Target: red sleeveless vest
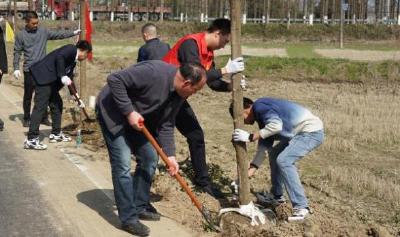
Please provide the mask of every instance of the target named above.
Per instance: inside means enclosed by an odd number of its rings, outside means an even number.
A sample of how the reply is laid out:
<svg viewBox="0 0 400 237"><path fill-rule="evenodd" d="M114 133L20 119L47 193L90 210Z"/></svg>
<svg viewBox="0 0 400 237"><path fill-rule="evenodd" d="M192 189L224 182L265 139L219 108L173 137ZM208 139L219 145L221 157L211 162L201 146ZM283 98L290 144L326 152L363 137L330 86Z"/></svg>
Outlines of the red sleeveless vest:
<svg viewBox="0 0 400 237"><path fill-rule="evenodd" d="M200 33L199 33L187 35L180 39L169 52L168 52L166 56L164 56L163 61L173 65L180 66L181 63L178 60L178 51L182 43L186 40L191 39L195 40L196 43L198 47L200 59L200 63L204 66L206 70L210 69L212 65L214 57L214 55L213 51L208 49L206 44L205 37L206 32L202 32Z"/></svg>

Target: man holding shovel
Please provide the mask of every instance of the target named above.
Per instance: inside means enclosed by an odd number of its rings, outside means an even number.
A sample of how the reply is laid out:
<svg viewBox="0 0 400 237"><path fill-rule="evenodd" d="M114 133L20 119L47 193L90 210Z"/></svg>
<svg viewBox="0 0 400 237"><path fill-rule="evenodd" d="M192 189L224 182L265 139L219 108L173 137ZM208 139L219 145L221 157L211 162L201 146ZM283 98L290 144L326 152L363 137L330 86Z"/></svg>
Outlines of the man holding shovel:
<svg viewBox="0 0 400 237"><path fill-rule="evenodd" d="M24 149L43 150L47 149L47 145L43 144L39 141L39 129L41 120L46 112L48 106L50 107L50 111L52 118L52 130L49 139L50 143L71 141L71 138L62 133L61 128L61 121L63 106L63 102L61 97L59 91L64 85L68 86L72 86L73 72L77 61L82 61L86 59L88 54L92 49L91 44L85 40L81 40L75 45L66 45L53 51L40 61L30 67L30 73L32 74L35 85L35 92L34 107L32 113L28 136L24 143ZM78 101L79 107L84 107L83 101Z"/></svg>
<svg viewBox="0 0 400 237"><path fill-rule="evenodd" d="M258 146L256 154L248 170L249 176L252 176L261 165L266 157L265 153L267 150L270 164L272 186L271 191L275 203L284 202L283 193L283 185L286 189L293 208L293 215L288 218L289 221L303 220L310 213L308 203L295 163L322 144L324 137L323 124L321 120L304 107L296 103L282 99L270 98L265 97L258 99L254 102L248 98L244 98L243 105L243 115L245 124L254 124L256 121L260 130L254 133L250 133L241 129L235 129L233 133L233 141L250 142L258 141ZM233 105L231 105L230 110L231 116L233 113Z"/></svg>
<svg viewBox="0 0 400 237"><path fill-rule="evenodd" d="M194 63L184 64L179 68L161 61L146 61L108 75L107 84L99 93L96 106L96 111L101 129L107 146L111 164L114 193L119 216L122 224L122 229L134 235L143 236L149 235L150 229L138 220L160 220L160 215L155 211L149 210L150 188L158 160L158 156L156 151L141 131L145 124L150 133L157 139L172 165L169 168L169 174L174 175L178 173L179 166L175 158L175 148L174 137L175 117L184 100L202 88L206 82L206 73L202 66ZM131 174L131 153L135 154L137 163L133 176Z"/></svg>
<svg viewBox="0 0 400 237"><path fill-rule="evenodd" d="M187 35L180 39L163 59L163 61L178 66L184 63L193 62L200 63L207 71L207 85L215 91L228 92L232 91L232 84L222 80L222 76L226 74L232 74L240 72L244 70L244 65L243 58L237 58L233 60L230 59L224 68L216 69L214 61L214 50L223 49L230 39L231 23L229 19L215 19L206 31L194 34ZM180 133L185 136L189 145L190 156L195 175L194 183L202 188L202 191L206 192L212 196L218 198L224 197L218 188L213 186L209 177L206 161L204 133L189 103L185 101L176 118L176 126ZM241 82L242 88L246 87L244 78Z"/></svg>

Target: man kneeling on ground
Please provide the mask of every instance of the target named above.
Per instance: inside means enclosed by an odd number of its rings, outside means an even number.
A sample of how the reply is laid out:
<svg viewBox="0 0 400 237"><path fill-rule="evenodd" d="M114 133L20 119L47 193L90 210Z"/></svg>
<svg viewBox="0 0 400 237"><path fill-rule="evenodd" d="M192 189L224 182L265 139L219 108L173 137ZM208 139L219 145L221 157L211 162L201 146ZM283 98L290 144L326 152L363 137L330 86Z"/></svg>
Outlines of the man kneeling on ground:
<svg viewBox="0 0 400 237"><path fill-rule="evenodd" d="M103 88L98 96L96 110L100 126L108 149L111 165L114 193L120 221L124 230L137 236L147 236L151 230L138 220L159 220L160 216L154 207L150 206L150 188L158 160L158 156L155 150L145 136L140 132L145 123L148 129L156 138L167 155L173 166L169 168L169 174L174 175L180 170L175 158L175 146L174 137L175 117L186 98L200 90L206 82L206 75L205 70L201 65L193 63L183 64L179 69L172 65L159 61L145 61L118 72L112 73L107 79L107 85ZM131 174L131 153L135 154L137 163L133 176Z"/></svg>
<svg viewBox="0 0 400 237"><path fill-rule="evenodd" d="M249 176L252 176L261 165L266 156L265 153L267 150L270 164L272 188L271 186L271 192L277 202L284 202L283 191L283 185L286 189L293 208L293 215L289 217L289 221L302 220L309 214L309 206L295 163L322 144L324 137L323 124L321 120L307 109L300 105L286 100L273 98L260 98L254 102L248 98L244 98L244 108L243 115L245 124L253 124L257 122L260 129L258 132L250 133L240 129L235 129L233 133L233 141L253 142L258 140L258 146L256 154L249 167ZM231 104L230 110L231 116L233 113L233 104Z"/></svg>

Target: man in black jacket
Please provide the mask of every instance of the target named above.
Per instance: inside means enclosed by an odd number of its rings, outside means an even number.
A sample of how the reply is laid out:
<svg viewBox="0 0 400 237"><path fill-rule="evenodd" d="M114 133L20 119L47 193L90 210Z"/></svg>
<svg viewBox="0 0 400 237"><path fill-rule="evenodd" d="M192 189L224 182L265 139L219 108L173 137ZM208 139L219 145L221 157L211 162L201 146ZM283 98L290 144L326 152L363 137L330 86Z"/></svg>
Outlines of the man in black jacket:
<svg viewBox="0 0 400 237"><path fill-rule="evenodd" d="M158 160L158 156L155 150L145 136L140 132L144 123L148 129L159 142L163 150L166 154L172 165L169 169L170 175L175 175L180 170L175 158L175 145L174 138L175 116L184 100L202 88L206 82L206 74L204 69L201 65L193 63L182 65L179 69L174 66L158 60L152 60L136 64L126 69L112 73L107 79L107 85L102 89L97 98L96 111L101 129L105 140L110 158L115 199L119 217L122 223L122 229L135 235L142 236L147 236L150 232L149 228L141 223L138 219L156 221L160 219L160 215L155 211L149 210L150 188ZM137 163L133 176L131 172L131 153L135 154Z"/></svg>
<svg viewBox="0 0 400 237"><path fill-rule="evenodd" d="M244 64L242 56L232 60L230 59L225 67L219 69L215 67L214 58L214 51L223 48L230 41L231 27L231 22L227 19L217 19L212 22L207 30L203 32L187 35L181 38L166 55L162 60L178 66L184 63L194 62L202 64L207 69L207 84L213 91L230 92L232 89L232 84L221 79L224 74L233 74L244 70ZM189 147L190 157L195 176L194 183L204 191L217 198L222 198L223 194L211 181L208 172L208 168L206 162L206 154L204 134L200 124L196 116L189 103L185 101L177 115L176 120L176 126L180 133L186 137ZM242 78L240 85L243 89L246 83Z"/></svg>
<svg viewBox="0 0 400 237"><path fill-rule="evenodd" d="M54 31L40 26L38 14L34 11L30 11L25 14L25 27L16 34L14 48L14 57L13 61L14 71L13 75L18 80L21 76L20 63L21 55L23 55L24 61L23 65L24 83L23 108L24 112L23 123L23 127L29 127L31 116L31 102L33 97L34 87L34 82L29 69L32 65L41 60L46 56L46 48L48 40L56 40L63 39L75 36L80 33L80 29L73 31ZM45 113L41 124L50 125L47 113Z"/></svg>
<svg viewBox="0 0 400 237"><path fill-rule="evenodd" d="M145 45L144 45L139 48L137 62L140 62L148 60L160 60L166 55L170 48L168 44L163 42L158 38L156 25L152 23L146 23L142 28L142 35L144 42L145 40Z"/></svg>
<svg viewBox="0 0 400 237"><path fill-rule="evenodd" d="M3 33L3 30L0 26L0 84L4 73L5 75L8 71L7 57L6 50ZM4 123L0 117L0 130L1 132L4 128Z"/></svg>
<svg viewBox="0 0 400 237"><path fill-rule="evenodd" d="M35 91L34 106L31 118L31 123L29 129L28 136L24 143L24 148L27 149L43 150L48 147L39 141L39 128L41 120L49 105L52 118L52 131L49 137L49 143L71 141L71 138L65 135L61 131L61 119L63 104L59 91L64 85L69 86L72 84L73 72L77 61L84 61L87 57L87 53L91 52L92 48L89 42L82 40L75 45L66 45L56 50L55 50L40 61L30 67L30 71L33 77L35 85ZM84 104L81 101L80 106L84 108Z"/></svg>

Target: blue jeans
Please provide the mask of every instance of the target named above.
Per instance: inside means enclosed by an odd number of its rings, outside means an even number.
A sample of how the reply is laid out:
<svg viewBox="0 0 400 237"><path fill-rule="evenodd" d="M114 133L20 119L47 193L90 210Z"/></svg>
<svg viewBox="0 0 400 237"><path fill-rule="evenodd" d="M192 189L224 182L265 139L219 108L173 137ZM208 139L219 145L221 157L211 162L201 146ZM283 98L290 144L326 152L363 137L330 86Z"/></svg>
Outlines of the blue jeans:
<svg viewBox="0 0 400 237"><path fill-rule="evenodd" d="M158 156L155 150L142 133L132 129L127 129L120 134L115 136L110 133L104 123L99 112L98 114L99 122L108 150L112 172L112 178L114 189L114 193L116 204L118 210L119 218L123 224L134 223L138 221L138 214L142 212L148 204L150 200L150 190L153 176L155 172L158 161ZM137 164L133 176L131 174L131 152L135 155Z"/></svg>
<svg viewBox="0 0 400 237"><path fill-rule="evenodd" d="M296 135L289 141L285 141L283 140L274 147L268 151L271 171L271 179L272 185L271 192L274 196L278 197L283 195L283 184L285 187L293 207L294 208L308 208L308 201L305 194L304 189L301 183L297 169L294 163L299 160L323 143L324 137L324 130L308 133L300 133Z"/></svg>

